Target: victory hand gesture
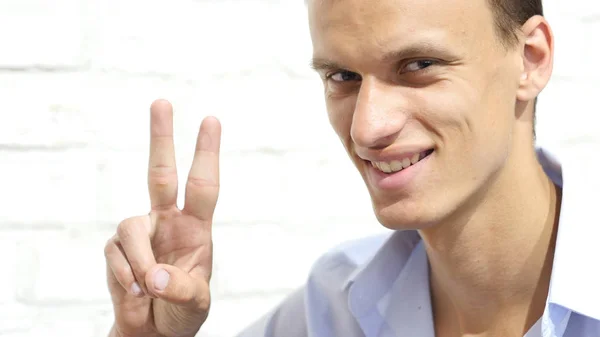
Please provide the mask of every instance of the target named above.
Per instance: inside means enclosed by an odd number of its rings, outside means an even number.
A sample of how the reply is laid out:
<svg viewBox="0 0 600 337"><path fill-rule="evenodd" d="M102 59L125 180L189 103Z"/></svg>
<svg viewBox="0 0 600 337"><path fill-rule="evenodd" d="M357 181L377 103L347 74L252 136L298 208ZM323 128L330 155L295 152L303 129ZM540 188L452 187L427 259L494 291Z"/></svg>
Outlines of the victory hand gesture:
<svg viewBox="0 0 600 337"><path fill-rule="evenodd" d="M151 105L150 150L148 173L148 185L151 207L149 214L126 219L119 224L116 234L105 245L108 285L114 307L115 321L111 335L117 337L146 337L150 336L181 337L194 336L207 318L210 305L209 283L212 269L212 238L211 233L212 219L219 193L219 155L221 128L218 119L208 117L202 122L197 140L194 157L185 188L185 202L182 210L177 207L178 182L173 139L173 110L169 101L157 100Z"/></svg>

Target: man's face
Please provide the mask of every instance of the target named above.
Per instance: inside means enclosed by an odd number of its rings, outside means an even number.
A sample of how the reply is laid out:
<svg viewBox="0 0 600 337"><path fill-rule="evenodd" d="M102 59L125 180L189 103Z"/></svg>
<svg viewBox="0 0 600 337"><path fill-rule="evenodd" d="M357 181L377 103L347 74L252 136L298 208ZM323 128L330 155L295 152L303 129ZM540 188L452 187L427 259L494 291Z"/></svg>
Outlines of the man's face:
<svg viewBox="0 0 600 337"><path fill-rule="evenodd" d="M506 50L496 36L492 13L485 0L377 0L312 0L309 4L309 19L314 51L314 65L323 78L329 120L367 184L377 218L387 227L395 229L424 228L442 221L479 197L488 187L505 165L513 148L513 132L516 121L515 110L516 96L523 64L519 49Z"/></svg>

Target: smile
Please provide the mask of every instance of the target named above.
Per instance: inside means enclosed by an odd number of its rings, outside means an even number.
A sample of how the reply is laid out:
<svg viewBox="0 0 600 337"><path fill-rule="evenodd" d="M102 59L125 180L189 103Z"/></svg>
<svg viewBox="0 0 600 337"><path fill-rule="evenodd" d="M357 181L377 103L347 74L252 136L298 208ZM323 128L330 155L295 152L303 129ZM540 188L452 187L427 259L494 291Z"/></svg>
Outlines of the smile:
<svg viewBox="0 0 600 337"><path fill-rule="evenodd" d="M384 173L395 173L407 168L419 162L431 154L434 150L427 150L420 153L416 153L408 157L401 158L389 162L385 162L381 161L377 162L371 161L371 165L376 169Z"/></svg>

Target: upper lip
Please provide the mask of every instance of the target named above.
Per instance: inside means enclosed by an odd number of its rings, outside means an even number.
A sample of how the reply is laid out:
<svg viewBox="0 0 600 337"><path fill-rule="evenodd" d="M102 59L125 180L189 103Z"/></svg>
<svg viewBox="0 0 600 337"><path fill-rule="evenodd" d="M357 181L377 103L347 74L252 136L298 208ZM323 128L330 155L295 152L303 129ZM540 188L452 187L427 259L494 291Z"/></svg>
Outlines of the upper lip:
<svg viewBox="0 0 600 337"><path fill-rule="evenodd" d="M361 159L372 162L391 162L396 160L399 161L403 160L405 158L410 158L417 154L433 149L433 146L406 146L387 150L383 150L376 152L372 152L356 150L357 154Z"/></svg>

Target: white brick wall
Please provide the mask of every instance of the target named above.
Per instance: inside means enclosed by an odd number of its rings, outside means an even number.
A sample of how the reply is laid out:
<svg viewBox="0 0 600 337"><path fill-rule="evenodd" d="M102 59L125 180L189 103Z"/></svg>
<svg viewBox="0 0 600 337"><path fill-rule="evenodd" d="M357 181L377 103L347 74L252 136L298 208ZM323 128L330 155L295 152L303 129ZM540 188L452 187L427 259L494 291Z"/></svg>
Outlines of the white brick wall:
<svg viewBox="0 0 600 337"><path fill-rule="evenodd" d="M175 104L176 141L181 179L187 175L199 121L208 114L219 116L223 124L222 194L216 215L214 307L201 336L229 336L259 316L304 281L308 267L320 253L342 240L382 231L371 213L369 197L328 124L322 100L320 82L306 67L311 51L302 1L244 0L193 1L125 0L6 0L0 2L0 92L3 121L0 125L0 172L3 178L0 219L0 251L4 269L0 284L0 336L105 336L113 319L105 283L103 245L121 219L148 211L145 176L148 141L148 106L154 98L168 98ZM541 143L568 143L587 137L598 137L596 97L600 84L595 80L600 74L595 57L599 52L597 38L600 28L600 3L591 0L555 1L546 1L547 15L553 24L557 40L555 77L540 101L538 136Z"/></svg>

